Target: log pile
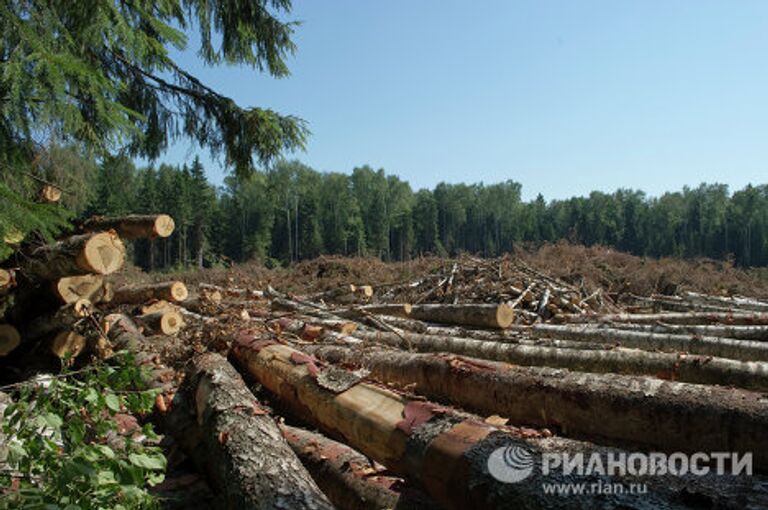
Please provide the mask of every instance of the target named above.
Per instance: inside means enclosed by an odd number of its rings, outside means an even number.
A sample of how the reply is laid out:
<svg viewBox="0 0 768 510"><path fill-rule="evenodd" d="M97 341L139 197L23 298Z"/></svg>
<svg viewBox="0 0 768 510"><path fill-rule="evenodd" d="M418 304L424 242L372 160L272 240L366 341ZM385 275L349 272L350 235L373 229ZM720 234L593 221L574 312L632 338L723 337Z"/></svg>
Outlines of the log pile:
<svg viewBox="0 0 768 510"><path fill-rule="evenodd" d="M116 286L108 279L124 266L126 247L123 240L145 237L167 237L173 230L173 221L169 216L160 214L114 218L93 218L83 223L81 233L62 238L52 243L26 246L21 242L19 250L0 271L0 357L12 355L39 357L52 356L73 361L86 350L98 355L105 354L105 331L100 327L101 317L120 308L145 304L149 301L163 299L180 302L187 298L186 285L177 281L154 284ZM137 321L148 334L176 335L184 324L178 311L166 310L154 313L138 313Z"/></svg>
<svg viewBox="0 0 768 510"><path fill-rule="evenodd" d="M68 275L64 285L33 279L37 295L45 288L60 301L36 327L0 328L0 346L58 332L53 341L63 353L78 349L76 334L92 340L77 324L96 318L109 349L133 349L160 374L159 359L174 367L175 375L163 379L164 397L158 399L156 419L210 483L225 508L603 508L720 508L768 505L768 398L768 308L758 299L683 293L662 298L675 307L660 307L658 295L624 306L599 290L560 281L511 258L488 261L465 256L411 281L386 284L347 282L331 291L288 294L265 285L260 289L238 280L200 284L190 292L178 281L104 289L103 276ZM753 476L701 476L666 473L650 477L553 473L543 476L541 460L545 454L596 456L603 460L635 452L752 454ZM532 454L533 475L511 484L490 471L490 459L498 450L514 446ZM644 494L590 493L566 499L542 491L542 483L565 484L576 481L588 484L644 483ZM185 355L172 360L151 333L186 346ZM20 267L6 295L25 294L26 280Z"/></svg>

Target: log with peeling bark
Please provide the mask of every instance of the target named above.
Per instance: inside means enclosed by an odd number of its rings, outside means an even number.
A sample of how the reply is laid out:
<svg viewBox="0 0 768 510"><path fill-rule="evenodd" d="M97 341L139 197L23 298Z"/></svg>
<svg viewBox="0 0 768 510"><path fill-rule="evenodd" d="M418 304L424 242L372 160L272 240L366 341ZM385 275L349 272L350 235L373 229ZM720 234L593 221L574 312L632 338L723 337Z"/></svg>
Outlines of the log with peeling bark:
<svg viewBox="0 0 768 510"><path fill-rule="evenodd" d="M80 299L87 299L94 303L109 302L113 296L113 290L112 283L105 280L102 275L92 274L73 276L62 278L58 280L54 283L54 291L61 301L65 303L73 303Z"/></svg>
<svg viewBox="0 0 768 510"><path fill-rule="evenodd" d="M693 383L731 385L741 388L763 391L768 390L768 362L751 362L706 356L652 352L622 348L580 350L515 344L454 337L419 335L404 336L381 332L367 333L357 332L347 337L358 343L363 343L362 336L368 342L374 342L402 349L414 349L420 352L445 352L498 361L502 361L525 366L547 366L585 372L637 375L649 375L664 379Z"/></svg>
<svg viewBox="0 0 768 510"><path fill-rule="evenodd" d="M7 324L0 324L0 356L6 356L20 345L21 341L21 337L18 331L14 326Z"/></svg>
<svg viewBox="0 0 768 510"><path fill-rule="evenodd" d="M569 436L636 446L643 448L690 452L715 451L753 452L755 463L760 468L768 467L768 435L761 432L768 428L768 404L761 393L722 387L674 382L644 377L609 374L595 374L540 367L524 367L452 355L407 353L401 351L352 349L340 346L306 345L302 350L329 362L366 368L377 381L405 386L428 398L460 405L464 409L486 415L498 414L516 423L555 428Z"/></svg>
<svg viewBox="0 0 768 510"><path fill-rule="evenodd" d="M425 321L447 324L451 324L502 329L506 328L514 322L514 311L508 304L459 304L455 305L447 304L423 304L412 306L409 317Z"/></svg>
<svg viewBox="0 0 768 510"><path fill-rule="evenodd" d="M115 289L113 297L111 301L114 304L139 304L154 300L163 300L171 302L180 302L187 299L188 293L186 285L180 281L169 281L160 283L126 286Z"/></svg>
<svg viewBox="0 0 768 510"><path fill-rule="evenodd" d="M181 315L178 311L170 309L136 316L134 319L139 325L155 334L171 336L179 333L183 327L184 323Z"/></svg>
<svg viewBox="0 0 768 510"><path fill-rule="evenodd" d="M567 484L572 478L557 471L542 476L540 463L543 453L581 452L587 457L594 452L605 463L608 452L585 443L561 438L549 438L547 433L529 429L491 424L471 415L460 413L427 401L413 398L361 381L354 373L334 367L324 367L318 360L287 346L241 334L232 352L244 368L266 388L278 396L282 404L304 419L420 486L439 504L447 508L465 509L470 508L552 508L552 496L542 491L542 483ZM717 505L717 499L742 494L760 494L760 480L744 477L726 481L715 488L684 477L658 476L648 480L648 491L640 497L623 494L588 494L567 501L567 508L637 507L641 504L654 507ZM512 447L518 447L528 454L534 467L530 476L514 483L506 483L490 473L491 462ZM586 473L579 479L587 484L628 482L632 477L615 478Z"/></svg>
<svg viewBox="0 0 768 510"><path fill-rule="evenodd" d="M238 509L271 509L276 508L318 510L333 508L282 435L280 430L268 412L261 407L240 376L224 357L213 353L206 353L193 360L181 390L174 398L165 421L168 429L218 490L223 508Z"/></svg>
<svg viewBox="0 0 768 510"><path fill-rule="evenodd" d="M93 232L111 230L115 230L123 239L133 239L144 238L149 239L169 237L173 233L175 225L173 220L169 215L163 214L157 214L153 215L130 215L119 217L103 217L99 216L90 218L81 225L82 230L86 232Z"/></svg>
<svg viewBox="0 0 768 510"><path fill-rule="evenodd" d="M603 343L647 350L656 350L668 352L684 352L750 361L768 361L768 343L763 342L714 337L707 337L678 334L658 333L605 328L583 327L579 325L564 325L538 324L530 327L531 334L539 337L591 342Z"/></svg>
<svg viewBox="0 0 768 510"><path fill-rule="evenodd" d="M562 314L557 317L558 321L563 322L581 323L588 322L616 322L642 324L664 323L673 324L714 324L718 323L732 325L768 325L768 313L728 312L670 312L664 313L633 314L629 313L603 314Z"/></svg>
<svg viewBox="0 0 768 510"><path fill-rule="evenodd" d="M372 461L364 455L344 444L335 441L319 433L285 425L279 426L287 441L324 493L336 507L342 510L355 510L407 508L417 510L438 509L422 492L406 487L403 492L403 480L386 472L384 467Z"/></svg>
<svg viewBox="0 0 768 510"><path fill-rule="evenodd" d="M99 232L72 236L52 244L42 246L34 250L23 262L21 270L25 276L32 279L53 281L64 277L91 274L105 275L113 273L122 267L125 259L125 247L119 237L113 232Z"/></svg>

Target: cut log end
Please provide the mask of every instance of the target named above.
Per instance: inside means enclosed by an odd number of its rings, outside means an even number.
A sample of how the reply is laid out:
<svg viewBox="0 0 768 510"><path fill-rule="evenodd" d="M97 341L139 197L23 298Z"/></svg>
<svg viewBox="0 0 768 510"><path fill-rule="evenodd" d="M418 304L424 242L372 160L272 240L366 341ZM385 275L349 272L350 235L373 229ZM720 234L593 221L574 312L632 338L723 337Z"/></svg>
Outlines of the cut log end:
<svg viewBox="0 0 768 510"><path fill-rule="evenodd" d="M61 189L55 186L49 184L45 184L40 191L40 199L45 202L52 203L56 203L61 199L62 191Z"/></svg>
<svg viewBox="0 0 768 510"><path fill-rule="evenodd" d="M176 334L183 328L184 324L181 314L176 310L169 308L164 309L164 310L136 317L136 321L143 326L151 330L155 333L171 336Z"/></svg>
<svg viewBox="0 0 768 510"><path fill-rule="evenodd" d="M182 328L183 324L183 320L180 313L172 310L168 310L162 314L159 325L159 328L162 333L166 335L176 335Z"/></svg>
<svg viewBox="0 0 768 510"><path fill-rule="evenodd" d="M370 298L373 296L374 292L373 287L369 285L362 285L364 286L360 286L356 287L356 292L366 298Z"/></svg>
<svg viewBox="0 0 768 510"><path fill-rule="evenodd" d="M175 223L172 217L168 215L164 214L159 214L155 219L153 229L154 236L164 238L169 237L173 232L175 228Z"/></svg>
<svg viewBox="0 0 768 510"><path fill-rule="evenodd" d="M91 300L93 297L104 289L104 278L100 275L89 274L87 275L65 277L56 281L54 291L63 302L68 304L73 303L83 298Z"/></svg>
<svg viewBox="0 0 768 510"><path fill-rule="evenodd" d="M179 302L186 300L188 296L188 290L185 284L177 281L172 284L170 288L170 293L172 300Z"/></svg>
<svg viewBox="0 0 768 510"><path fill-rule="evenodd" d="M0 290L5 289L11 286L13 279L11 271L4 269L0 269Z"/></svg>
<svg viewBox="0 0 768 510"><path fill-rule="evenodd" d="M56 335L51 345L51 352L60 359L63 359L68 356L72 359L76 358L83 350L86 345L86 338L78 333L71 331L63 331Z"/></svg>
<svg viewBox="0 0 768 510"><path fill-rule="evenodd" d="M72 309L76 317L81 318L87 317L93 310L93 306L91 301L87 299L81 298L74 302L72 306Z"/></svg>
<svg viewBox="0 0 768 510"><path fill-rule="evenodd" d="M7 324L0 324L0 356L6 356L16 348L21 343L21 338L16 328Z"/></svg>
<svg viewBox="0 0 768 510"><path fill-rule="evenodd" d="M498 308L496 314L496 320L500 328L508 328L514 321L515 315L514 311L512 307L506 304L501 304Z"/></svg>
<svg viewBox="0 0 768 510"><path fill-rule="evenodd" d="M103 275L113 273L121 268L124 262L125 254L125 247L119 237L113 232L104 232L92 235L85 244L84 248L80 255L80 266L93 273Z"/></svg>

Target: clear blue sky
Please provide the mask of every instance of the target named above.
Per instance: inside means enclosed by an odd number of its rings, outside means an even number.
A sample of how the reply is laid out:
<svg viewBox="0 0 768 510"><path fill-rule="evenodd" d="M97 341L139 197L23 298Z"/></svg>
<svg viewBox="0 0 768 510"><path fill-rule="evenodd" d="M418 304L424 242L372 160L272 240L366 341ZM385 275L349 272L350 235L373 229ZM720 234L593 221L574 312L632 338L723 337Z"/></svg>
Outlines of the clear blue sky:
<svg viewBox="0 0 768 510"><path fill-rule="evenodd" d="M318 170L347 172L366 163L408 180L414 188L432 187L439 182L495 182L511 179L522 183L526 200L541 192L548 200L625 187L641 189L653 195L702 182L725 182L734 190L750 183L765 183L768 164L768 1L646 0L563 0L495 1L415 0L365 1L355 0L296 0L290 18L301 21L295 37L299 52L288 61L293 75L278 81L248 68L201 66L192 48L177 59L209 84L242 104L268 107L306 119L313 133L306 152L294 156ZM173 147L161 161L182 162L200 151L185 144ZM210 179L220 183L225 170L201 151Z"/></svg>

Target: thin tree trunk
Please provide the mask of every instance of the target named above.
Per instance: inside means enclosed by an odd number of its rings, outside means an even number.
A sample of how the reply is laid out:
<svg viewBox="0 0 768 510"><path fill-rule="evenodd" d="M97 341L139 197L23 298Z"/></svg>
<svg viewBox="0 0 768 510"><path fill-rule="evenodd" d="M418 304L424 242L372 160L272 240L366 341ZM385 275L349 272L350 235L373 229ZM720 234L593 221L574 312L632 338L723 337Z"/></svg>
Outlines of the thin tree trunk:
<svg viewBox="0 0 768 510"><path fill-rule="evenodd" d="M705 312L669 312L667 313L645 314L630 314L626 313L610 314L565 314L557 316L557 320L561 322L581 323L586 322L625 322L639 324L667 323L672 324L714 324L719 323L731 325L768 325L768 313L726 312L709 313Z"/></svg>
<svg viewBox="0 0 768 510"><path fill-rule="evenodd" d="M675 334L654 333L606 328L583 327L578 325L565 325L537 324L530 327L530 332L534 335L540 337L603 343L612 345L619 344L626 347L639 348L645 350L656 350L670 352L678 352L682 351L694 354L708 355L747 361L768 361L768 343L752 341L713 337L704 337Z"/></svg>

